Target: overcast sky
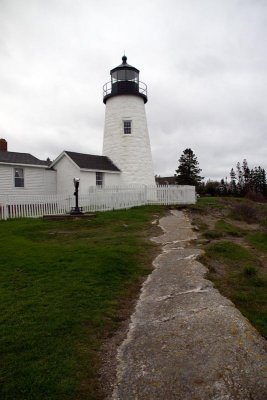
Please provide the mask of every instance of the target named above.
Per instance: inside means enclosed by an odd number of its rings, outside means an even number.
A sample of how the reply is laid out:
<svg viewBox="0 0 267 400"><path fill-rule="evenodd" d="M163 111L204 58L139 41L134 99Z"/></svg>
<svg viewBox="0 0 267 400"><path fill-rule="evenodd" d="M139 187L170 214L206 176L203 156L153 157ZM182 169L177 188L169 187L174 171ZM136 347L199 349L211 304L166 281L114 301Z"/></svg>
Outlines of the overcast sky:
<svg viewBox="0 0 267 400"><path fill-rule="evenodd" d="M178 160L184 149L190 147L198 157L203 177L213 179L225 177L236 163L246 158L251 168L257 165L267 168L267 0L66 0L0 0L0 136L8 141L8 151L28 152L42 159L55 158L64 150L101 155L102 148L105 108L102 99L102 85L110 79L109 70L120 64L124 50L129 63L140 70L140 79L148 85L148 101L146 108L155 174L173 175L178 165Z"/></svg>

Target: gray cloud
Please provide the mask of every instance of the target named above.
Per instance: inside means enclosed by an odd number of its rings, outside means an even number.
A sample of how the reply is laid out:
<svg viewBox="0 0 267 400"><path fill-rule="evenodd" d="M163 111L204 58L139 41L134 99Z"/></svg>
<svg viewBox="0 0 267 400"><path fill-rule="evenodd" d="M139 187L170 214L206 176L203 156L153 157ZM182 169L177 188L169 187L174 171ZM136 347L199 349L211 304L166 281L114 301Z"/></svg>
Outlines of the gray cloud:
<svg viewBox="0 0 267 400"><path fill-rule="evenodd" d="M267 143L266 133L267 121L266 99L267 91L267 55L265 48L267 33L267 2L258 0L175 0L137 1L107 0L30 0L23 2L16 0L0 0L0 135L8 140L10 150L30 152L39 157L55 157L64 149L101 154L105 107L102 101L102 85L109 80L109 70L119 64L125 49L129 62L141 70L141 79L148 84L149 101L146 107L155 169L155 173L163 175L173 174L182 151L190 146L197 155L205 178L223 178L237 162L247 158L251 166L260 165L267 169L266 159Z"/></svg>

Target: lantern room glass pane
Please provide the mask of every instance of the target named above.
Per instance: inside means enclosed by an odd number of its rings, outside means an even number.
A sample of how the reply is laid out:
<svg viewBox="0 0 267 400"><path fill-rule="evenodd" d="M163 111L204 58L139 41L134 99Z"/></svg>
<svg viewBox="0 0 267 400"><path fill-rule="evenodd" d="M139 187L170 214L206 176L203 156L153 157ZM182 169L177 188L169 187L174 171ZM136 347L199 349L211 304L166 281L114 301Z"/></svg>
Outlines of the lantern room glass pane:
<svg viewBox="0 0 267 400"><path fill-rule="evenodd" d="M125 80L125 72L127 71L123 70L118 70L117 73L117 78L119 81L124 80Z"/></svg>
<svg viewBox="0 0 267 400"><path fill-rule="evenodd" d="M118 70L112 73L111 77L112 83L116 83L118 81L132 81L138 83L139 79L139 73L130 69L125 69L121 70Z"/></svg>
<svg viewBox="0 0 267 400"><path fill-rule="evenodd" d="M112 83L116 83L117 81L117 71L113 72L111 76L112 82Z"/></svg>
<svg viewBox="0 0 267 400"><path fill-rule="evenodd" d="M138 82L138 73L135 71L131 70L127 70L125 71L126 73L126 80L134 81Z"/></svg>

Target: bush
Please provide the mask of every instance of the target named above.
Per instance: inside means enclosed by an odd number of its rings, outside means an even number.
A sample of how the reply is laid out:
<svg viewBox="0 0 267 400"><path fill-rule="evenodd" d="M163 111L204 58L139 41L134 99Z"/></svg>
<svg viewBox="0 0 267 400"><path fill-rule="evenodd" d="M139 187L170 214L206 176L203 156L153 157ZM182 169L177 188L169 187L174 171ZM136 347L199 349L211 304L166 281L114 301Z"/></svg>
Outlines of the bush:
<svg viewBox="0 0 267 400"><path fill-rule="evenodd" d="M257 213L256 209L252 206L247 204L241 204L243 203L239 204L236 204L233 208L232 213L232 217L235 219L244 221L248 223L254 223L258 222Z"/></svg>
<svg viewBox="0 0 267 400"><path fill-rule="evenodd" d="M262 203L267 201L265 196L262 193L253 191L250 191L244 196L248 199L255 202L259 202Z"/></svg>
<svg viewBox="0 0 267 400"><path fill-rule="evenodd" d="M246 266L243 270L244 275L248 277L256 276L257 274L257 269L255 267L251 266Z"/></svg>
<svg viewBox="0 0 267 400"><path fill-rule="evenodd" d="M215 230L209 230L205 232L204 231L203 235L205 238L210 239L216 239L221 238L223 237L223 233Z"/></svg>

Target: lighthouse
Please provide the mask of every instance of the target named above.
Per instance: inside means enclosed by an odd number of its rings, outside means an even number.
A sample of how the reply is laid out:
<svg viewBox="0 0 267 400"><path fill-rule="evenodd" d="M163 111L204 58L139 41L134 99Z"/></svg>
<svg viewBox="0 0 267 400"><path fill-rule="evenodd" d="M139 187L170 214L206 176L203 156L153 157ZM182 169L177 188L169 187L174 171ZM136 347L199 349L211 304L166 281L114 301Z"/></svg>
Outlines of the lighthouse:
<svg viewBox="0 0 267 400"><path fill-rule="evenodd" d="M109 157L121 171L121 185L155 185L152 159L149 136L146 117L145 106L147 99L147 86L139 80L139 70L127 63L127 58L124 54L120 65L110 71L111 80L103 86L103 101L106 107L105 114L104 136L103 145L103 155Z"/></svg>

